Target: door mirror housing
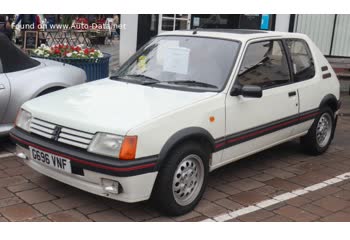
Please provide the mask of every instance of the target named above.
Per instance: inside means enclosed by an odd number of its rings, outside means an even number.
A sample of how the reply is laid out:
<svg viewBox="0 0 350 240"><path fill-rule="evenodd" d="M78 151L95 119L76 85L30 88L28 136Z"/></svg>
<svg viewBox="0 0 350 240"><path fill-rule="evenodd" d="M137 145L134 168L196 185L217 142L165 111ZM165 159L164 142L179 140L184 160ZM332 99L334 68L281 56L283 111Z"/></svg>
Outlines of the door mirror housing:
<svg viewBox="0 0 350 240"><path fill-rule="evenodd" d="M260 98L262 97L262 89L260 86L254 85L246 85L244 86L234 86L231 91L230 94L232 96L237 96L242 95L243 97Z"/></svg>

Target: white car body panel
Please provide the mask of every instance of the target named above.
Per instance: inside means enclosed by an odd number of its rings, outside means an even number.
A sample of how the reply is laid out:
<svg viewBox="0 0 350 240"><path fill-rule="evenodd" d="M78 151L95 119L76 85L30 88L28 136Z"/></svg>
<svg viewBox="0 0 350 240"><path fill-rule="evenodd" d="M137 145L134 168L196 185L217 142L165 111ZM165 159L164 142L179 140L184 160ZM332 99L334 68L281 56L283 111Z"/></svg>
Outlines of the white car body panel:
<svg viewBox="0 0 350 240"><path fill-rule="evenodd" d="M84 84L63 90L62 91L38 98L24 104L23 108L34 113L35 117L57 124L92 133L101 132L105 132L125 136L129 130L144 123L155 119L169 112L173 112L180 108L187 106L206 98L216 95L216 93L199 93L179 91L151 87L121 82L106 79ZM57 116L58 112L65 113ZM50 102L49 105L44 103ZM159 100L166 99L166 101ZM136 109L132 111L128 110Z"/></svg>

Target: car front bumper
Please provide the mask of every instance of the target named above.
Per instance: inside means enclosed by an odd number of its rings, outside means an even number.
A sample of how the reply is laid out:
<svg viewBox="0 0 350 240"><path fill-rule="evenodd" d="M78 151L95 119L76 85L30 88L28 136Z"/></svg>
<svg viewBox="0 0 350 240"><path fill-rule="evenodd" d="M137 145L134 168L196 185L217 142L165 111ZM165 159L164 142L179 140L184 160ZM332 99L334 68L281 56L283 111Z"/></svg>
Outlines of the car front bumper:
<svg viewBox="0 0 350 240"><path fill-rule="evenodd" d="M0 124L0 137L5 136L7 136L12 128L13 128L13 124Z"/></svg>
<svg viewBox="0 0 350 240"><path fill-rule="evenodd" d="M83 150L72 149L67 146L62 146L58 143L54 143L50 140L42 138L38 136L34 136L19 129L15 128L10 133L11 138L16 144L17 156L23 159L24 163L36 171L62 182L85 191L98 195L125 202L136 202L149 199L158 173L154 157L149 159L145 159L130 161L125 161L107 158L102 158L96 155L81 152ZM36 160L31 159L30 154L29 147L34 147L46 152L67 158L71 161L72 173L67 173L41 163ZM117 182L119 186L118 192L107 191L101 180L106 179L109 181Z"/></svg>

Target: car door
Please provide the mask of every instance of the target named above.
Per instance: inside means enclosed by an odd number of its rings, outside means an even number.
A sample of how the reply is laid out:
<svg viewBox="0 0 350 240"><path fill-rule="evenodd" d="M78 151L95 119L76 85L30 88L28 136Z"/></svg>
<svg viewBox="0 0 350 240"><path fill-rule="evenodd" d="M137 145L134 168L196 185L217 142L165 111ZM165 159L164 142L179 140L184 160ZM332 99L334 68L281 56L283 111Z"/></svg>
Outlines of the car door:
<svg viewBox="0 0 350 240"><path fill-rule="evenodd" d="M242 95L232 96L229 92L226 99L226 135L224 141L221 146L224 150L221 164L223 164L253 153L283 141L291 137L293 130L293 124L298 115L298 98L297 89L293 86L290 71L290 62L287 56L284 42L281 40L265 40L249 42L247 46L240 66L238 75L234 83L235 88L241 88L246 85L250 85L261 86L263 94L261 98L243 97Z"/></svg>
<svg viewBox="0 0 350 240"><path fill-rule="evenodd" d="M316 75L314 60L309 47L305 40L295 38L297 39L286 39L286 45L290 55L291 59L291 63L294 82L295 87L298 89L299 103L299 111L300 117L306 120L295 126L294 130L294 134L298 134L305 133L309 129L312 124L315 115L319 111L318 107L321 101L321 99L324 95L320 93L321 86L319 82L323 79ZM328 66L327 68L323 73L327 73ZM323 91L327 91L325 88Z"/></svg>
<svg viewBox="0 0 350 240"><path fill-rule="evenodd" d="M7 108L8 103L10 96L10 86L8 80L6 76L3 72L3 69L1 59L0 60L0 125L4 117L5 112Z"/></svg>

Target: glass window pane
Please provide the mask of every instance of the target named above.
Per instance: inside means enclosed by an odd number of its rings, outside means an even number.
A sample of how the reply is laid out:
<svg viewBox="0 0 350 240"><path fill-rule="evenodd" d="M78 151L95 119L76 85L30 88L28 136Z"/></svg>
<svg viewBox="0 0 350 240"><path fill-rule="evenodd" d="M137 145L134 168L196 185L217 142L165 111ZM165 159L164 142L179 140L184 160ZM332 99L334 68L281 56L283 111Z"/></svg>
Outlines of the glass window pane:
<svg viewBox="0 0 350 240"><path fill-rule="evenodd" d="M288 48L290 52L292 60L293 66L294 80L297 81L301 81L306 80L312 78L315 74L315 70L313 61L312 56L308 47L305 41L301 40L288 40L287 42Z"/></svg>
<svg viewBox="0 0 350 240"><path fill-rule="evenodd" d="M175 30L185 30L187 29L187 25L188 21L186 20L176 20L175 26Z"/></svg>
<svg viewBox="0 0 350 240"><path fill-rule="evenodd" d="M174 29L174 19L162 19L162 30L167 31L173 31Z"/></svg>
<svg viewBox="0 0 350 240"><path fill-rule="evenodd" d="M193 81L213 85L212 90L221 90L225 85L231 73L240 45L238 42L234 41L201 37L169 36L160 36L152 40L141 49L124 65L119 70L118 75L120 78L141 74L159 80L161 84L165 84L169 87L186 87L193 88L193 85L186 85L170 84L167 82L178 81Z"/></svg>
<svg viewBox="0 0 350 240"><path fill-rule="evenodd" d="M270 87L279 85L287 83L290 81L290 77L288 64L286 56L283 50L282 45L280 41L265 41L254 43L249 45L246 52L240 69L239 74L238 80L241 85L256 85L264 87Z"/></svg>

